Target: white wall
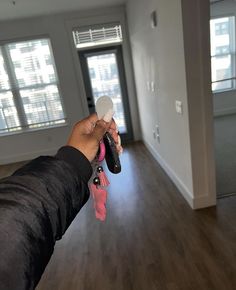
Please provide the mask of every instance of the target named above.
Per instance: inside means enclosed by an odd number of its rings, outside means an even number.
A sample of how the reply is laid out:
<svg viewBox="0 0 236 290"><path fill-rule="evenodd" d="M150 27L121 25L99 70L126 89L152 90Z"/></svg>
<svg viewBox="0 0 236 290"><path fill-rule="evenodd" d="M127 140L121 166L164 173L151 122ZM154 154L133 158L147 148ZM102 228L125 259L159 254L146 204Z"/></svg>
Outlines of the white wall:
<svg viewBox="0 0 236 290"><path fill-rule="evenodd" d="M61 127L16 134L17 135L0 136L0 164L2 164L24 160L28 160L42 154L53 154L61 146L65 144L72 125L80 119L88 115L88 111L86 103L86 99L78 57L72 41L72 28L78 25L112 21L121 21L124 29L124 48L125 68L127 76L128 90L131 113L135 138L139 139L140 135L139 122L134 84L132 76L132 67L130 61L130 56L128 40L126 33L126 25L123 7L110 8L91 11L68 13L11 21L7 21L1 22L0 37L0 41L11 41L39 36L49 36L51 40L62 93L64 100L65 108L68 119L68 125Z"/></svg>
<svg viewBox="0 0 236 290"><path fill-rule="evenodd" d="M203 0L182 0L183 25L185 58L188 102L189 114L189 121L191 150L192 168L194 195L194 207L203 207L207 205L214 205L216 202L216 190L215 171L213 125L213 99L211 90L210 35L209 27L210 13L209 1Z"/></svg>
<svg viewBox="0 0 236 290"><path fill-rule="evenodd" d="M236 90L232 90L232 91L221 92L217 93L214 94L214 115L216 116L221 115L225 115L229 114L236 113ZM230 15L231 16L236 16L236 2L231 0L224 0L224 1L210 5L210 13L212 18L218 17L222 17Z"/></svg>
<svg viewBox="0 0 236 290"><path fill-rule="evenodd" d="M203 82L195 82L195 74L199 68L199 62L202 69L202 59L197 59L196 64L192 63L192 71L190 71L189 60L193 57L201 58L203 47L199 47L201 55L195 55L195 49L191 56L190 36L195 39L197 44L201 41L202 34L196 35L200 26L201 10L191 22L191 13L197 13L193 10L195 2L203 4L205 0L199 0L183 1L183 8L180 0L149 0L145 1L139 0L128 0L127 11L131 45L132 50L137 92L143 138L147 146L169 175L192 207L197 208L215 204L214 171L214 165L212 151L212 141L207 140L206 135L212 136L212 120L204 119L206 113L203 108L205 104L205 98L209 99L209 84L210 70L204 72L208 81L208 86ZM150 15L153 10L157 10L158 20L158 28L152 29L150 25ZM178 115L175 110L175 100L183 101L183 115ZM160 144L153 137L153 131L157 123L160 128ZM190 35L187 31L183 32L183 18L186 26L194 26L195 34ZM197 120L195 118L199 113L201 125L205 121L211 124L199 129ZM149 90L147 82L155 81L155 93ZM209 70L210 64L209 53L205 51L206 61L206 66ZM212 114L212 106L207 104L209 119ZM191 9L189 19L185 19L189 8ZM209 6L202 7L209 12ZM190 55L186 63L186 54ZM193 137L201 137L200 141ZM191 1L193 7L188 7ZM205 141L210 141L208 146ZM209 44L209 38L205 41Z"/></svg>

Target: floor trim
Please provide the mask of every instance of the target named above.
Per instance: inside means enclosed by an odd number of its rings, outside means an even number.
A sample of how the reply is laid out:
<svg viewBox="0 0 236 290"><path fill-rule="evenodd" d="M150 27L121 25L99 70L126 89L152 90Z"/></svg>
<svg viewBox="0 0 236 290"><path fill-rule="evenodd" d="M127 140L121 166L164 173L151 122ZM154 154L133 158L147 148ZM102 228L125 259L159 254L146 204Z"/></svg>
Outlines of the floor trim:
<svg viewBox="0 0 236 290"><path fill-rule="evenodd" d="M218 194L217 197L217 199L220 199L234 196L236 195L236 192L231 192L233 193Z"/></svg>
<svg viewBox="0 0 236 290"><path fill-rule="evenodd" d="M214 196L204 195L193 197L193 194L185 185L179 178L176 174L169 166L165 161L148 142L144 141L143 141L145 145L149 151L160 165L170 178L179 190L192 209L199 209L214 206L216 205L216 199Z"/></svg>
<svg viewBox="0 0 236 290"><path fill-rule="evenodd" d="M186 187L176 174L169 166L165 161L148 142L144 141L143 141L145 145L149 151L153 156L156 160L161 166L170 178L174 183L188 203L193 210L195 208L194 201L191 191Z"/></svg>

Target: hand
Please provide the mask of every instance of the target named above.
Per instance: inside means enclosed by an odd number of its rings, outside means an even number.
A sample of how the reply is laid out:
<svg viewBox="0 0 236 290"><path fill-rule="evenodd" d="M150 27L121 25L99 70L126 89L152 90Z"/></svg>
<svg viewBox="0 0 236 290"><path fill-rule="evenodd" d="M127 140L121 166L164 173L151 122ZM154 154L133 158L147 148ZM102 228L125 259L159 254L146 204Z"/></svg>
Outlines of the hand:
<svg viewBox="0 0 236 290"><path fill-rule="evenodd" d="M112 136L117 145L117 150L120 154L123 150L120 143L120 138L118 135L117 127L114 121L106 122L103 120L98 120L97 114L93 114L88 117L82 120L75 124L69 139L67 145L71 146L81 151L90 162L94 160L99 148L99 144L105 133L108 131Z"/></svg>

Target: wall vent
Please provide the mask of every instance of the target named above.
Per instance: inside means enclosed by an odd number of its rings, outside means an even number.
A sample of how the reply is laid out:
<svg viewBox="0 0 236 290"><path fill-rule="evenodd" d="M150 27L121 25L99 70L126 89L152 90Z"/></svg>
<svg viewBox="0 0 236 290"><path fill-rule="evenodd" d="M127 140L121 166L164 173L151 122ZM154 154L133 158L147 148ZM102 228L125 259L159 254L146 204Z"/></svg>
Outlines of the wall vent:
<svg viewBox="0 0 236 290"><path fill-rule="evenodd" d="M75 45L78 49L96 46L108 44L113 43L121 43L122 41L122 32L121 25L119 24L105 24L107 25L103 25L88 27L79 27L73 30L73 36Z"/></svg>

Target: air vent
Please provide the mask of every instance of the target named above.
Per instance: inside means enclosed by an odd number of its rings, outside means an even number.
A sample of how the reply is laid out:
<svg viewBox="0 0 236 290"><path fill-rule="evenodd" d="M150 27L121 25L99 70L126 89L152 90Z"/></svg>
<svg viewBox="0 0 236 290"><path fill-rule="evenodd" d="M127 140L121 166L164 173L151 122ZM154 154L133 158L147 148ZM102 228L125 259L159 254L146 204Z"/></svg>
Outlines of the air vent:
<svg viewBox="0 0 236 290"><path fill-rule="evenodd" d="M85 27L77 28L73 30L73 35L74 41L76 48L80 49L83 48L96 46L113 43L121 43L122 41L122 34L121 25L119 24L112 24L108 25L102 25L94 27Z"/></svg>

